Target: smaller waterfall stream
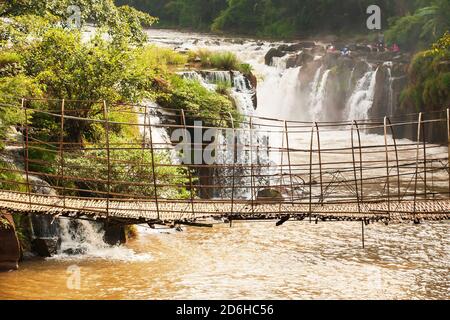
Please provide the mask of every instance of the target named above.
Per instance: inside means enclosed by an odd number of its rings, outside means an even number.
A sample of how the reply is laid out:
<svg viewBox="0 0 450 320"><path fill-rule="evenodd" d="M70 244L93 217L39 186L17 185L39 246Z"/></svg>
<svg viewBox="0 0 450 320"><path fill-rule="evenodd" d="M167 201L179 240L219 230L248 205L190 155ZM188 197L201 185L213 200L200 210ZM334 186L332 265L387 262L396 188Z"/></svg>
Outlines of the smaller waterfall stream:
<svg viewBox="0 0 450 320"><path fill-rule="evenodd" d="M326 70L320 79L320 68L318 71L319 77L315 78L313 87L314 89L311 94L310 109L311 118L315 121L317 121L323 118L325 112L324 107L324 101L326 97L326 88L328 80L329 75L332 70Z"/></svg>
<svg viewBox="0 0 450 320"><path fill-rule="evenodd" d="M373 104L376 84L376 80L378 69L375 71L370 71L364 74L364 75L357 83L355 89L352 94L348 101L347 106L347 119L351 120L355 120L366 119L369 117L369 111Z"/></svg>
<svg viewBox="0 0 450 320"><path fill-rule="evenodd" d="M152 256L147 253L137 253L133 250L122 246L111 246L105 243L103 239L105 233L101 224L91 221L77 220L73 220L62 218L59 221L61 244L59 254L50 259L83 259L88 258L127 261L152 261Z"/></svg>
<svg viewBox="0 0 450 320"><path fill-rule="evenodd" d="M204 71L192 72L182 72L180 75L187 79L198 81L209 90L215 90L218 83L225 82L231 85L229 95L234 101L237 108L244 118L243 122L237 124L236 136L236 140L232 137L228 136L231 132L222 132L222 130L217 134L216 145L216 163L220 165L225 165L224 168L217 168L214 177L214 184L219 185L232 185L231 177L234 172L235 178L234 184L240 186L233 196L236 198L247 199L256 198L257 191L252 193L251 184L252 184L251 177L252 173L264 177L255 182L258 186L263 186L268 175L267 171L270 170L270 155L267 154L268 136L264 133L259 131L258 123L254 122L251 129L249 120L255 113L253 98L255 93L248 80L244 75L236 71ZM229 190L222 188L219 193L215 192L214 197L223 198L229 198L231 195L231 187ZM251 172L250 164L262 164L256 170L259 172ZM236 150L236 146L243 146L242 150ZM233 164L235 168L230 168Z"/></svg>

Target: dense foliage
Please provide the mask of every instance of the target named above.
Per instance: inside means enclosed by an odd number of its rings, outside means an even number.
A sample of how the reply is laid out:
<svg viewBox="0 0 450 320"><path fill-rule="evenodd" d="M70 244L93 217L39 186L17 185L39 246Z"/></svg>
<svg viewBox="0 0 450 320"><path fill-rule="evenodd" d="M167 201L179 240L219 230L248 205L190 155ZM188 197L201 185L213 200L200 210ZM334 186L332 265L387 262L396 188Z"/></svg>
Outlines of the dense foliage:
<svg viewBox="0 0 450 320"><path fill-rule="evenodd" d="M31 31L35 31L44 30L49 27L49 23L61 25L67 27L74 12L73 10L69 9L72 5L80 8L80 24L93 23L99 27L104 27L111 36L115 39L126 38L135 43L141 43L147 40L141 26L149 26L156 22L156 18L128 6L117 7L112 0L48 0L44 1L26 0L7 0L2 4L0 4L0 16L5 17L19 17L18 21L27 25L27 29L31 25L32 29L24 30L27 35ZM35 17L39 17L36 21Z"/></svg>
<svg viewBox="0 0 450 320"><path fill-rule="evenodd" d="M224 125L223 121L216 114L220 112L237 113L231 101L226 95L208 91L198 84L183 79L173 72L173 68L182 67L188 60L188 56L145 43L146 37L142 27L151 25L157 19L127 6L116 7L112 0L43 1L21 0L12 0L1 3L0 9L0 141L5 141L6 137L27 122L35 142L29 150L29 168L31 172L42 177L53 186L65 186L68 193L99 196L104 196L108 186L105 181L106 159L105 143L106 137L105 127L99 123L69 119L64 123L64 142L73 145L70 157L65 157L65 175L76 177L90 177L91 180L69 181L58 181L57 174L61 169L58 148L60 120L49 113L32 111L37 108L54 112L61 109L61 99L66 99L65 113L75 117L104 120L103 99L110 105L116 104L139 103L146 99L157 101L167 108L182 108L212 119L206 125ZM155 196L153 182L149 180L152 160L157 163L168 164L172 161L168 152L158 151L153 155L147 150L138 149L112 151L110 155L115 162L110 169L111 180L123 182L112 186L111 193L123 192L144 196ZM117 112L112 107L108 119L115 124L110 127L110 142L118 146L131 144L142 145L142 137L136 127L124 124L138 124L138 116ZM168 187L160 190L162 196L173 198L184 198L191 195L186 188L188 172L186 168L180 167L161 166L156 168L158 183ZM22 179L21 174L14 174L15 166L0 158L0 189L14 189ZM69 5L78 5L81 9L83 23L94 23L98 29L87 33L66 23L70 12L66 10ZM47 100L27 100L28 119L20 108L21 97L51 99Z"/></svg>
<svg viewBox="0 0 450 320"><path fill-rule="evenodd" d="M419 111L441 110L450 105L450 34L448 31L443 37L434 44L430 50L424 51L417 54L414 58L409 70L409 84L407 88L403 93L402 98L402 103L403 107L409 107Z"/></svg>
<svg viewBox="0 0 450 320"><path fill-rule="evenodd" d="M434 0L432 1L422 1L427 6L418 8L414 13L397 18L393 18L391 21L391 27L386 34L386 38L389 44L395 43L399 44L402 48L410 50L427 47L444 34L444 32L450 29L450 0Z"/></svg>
<svg viewBox="0 0 450 320"><path fill-rule="evenodd" d="M390 43L397 43L405 49L414 49L418 47L426 47L438 38L449 28L450 18L450 0L444 0L347 0L341 1L307 0L155 0L115 0L119 4L127 4L156 15L160 18L160 25L206 30L230 32L261 36L277 37L281 38L314 35L319 33L348 34L358 32L367 32L366 23L368 16L366 10L369 6L375 4L381 7L382 13L383 30L387 32L387 38Z"/></svg>

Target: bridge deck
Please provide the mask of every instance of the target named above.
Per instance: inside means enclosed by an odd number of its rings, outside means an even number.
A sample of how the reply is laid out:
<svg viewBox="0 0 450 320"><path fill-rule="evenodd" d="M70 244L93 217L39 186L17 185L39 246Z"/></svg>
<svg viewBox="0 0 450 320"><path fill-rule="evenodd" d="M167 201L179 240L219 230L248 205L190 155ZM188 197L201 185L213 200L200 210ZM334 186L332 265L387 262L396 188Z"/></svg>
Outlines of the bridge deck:
<svg viewBox="0 0 450 320"><path fill-rule="evenodd" d="M33 213L47 215L76 217L85 216L89 218L102 220L107 218L121 220L148 222L155 221L169 222L180 221L194 221L200 219L214 217L230 217L236 219L274 219L289 215L293 218L302 218L309 217L333 220L362 220L366 219L400 221L420 219L427 220L445 220L450 218L450 200L430 200L394 202L361 203L360 210L358 204L315 204L310 208L309 203L256 203L252 206L249 201L229 201L195 200L192 204L189 200L183 201L158 201L157 205L155 201L119 200L106 200L83 198L64 198L57 196L53 196L0 191L0 208L6 210L19 213Z"/></svg>

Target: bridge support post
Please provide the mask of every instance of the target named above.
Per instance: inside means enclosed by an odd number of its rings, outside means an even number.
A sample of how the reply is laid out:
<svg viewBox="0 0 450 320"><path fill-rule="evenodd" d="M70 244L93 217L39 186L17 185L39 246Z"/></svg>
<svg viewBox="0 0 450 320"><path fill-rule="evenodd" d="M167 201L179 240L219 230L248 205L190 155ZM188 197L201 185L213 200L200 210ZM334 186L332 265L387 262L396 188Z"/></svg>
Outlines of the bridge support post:
<svg viewBox="0 0 450 320"><path fill-rule="evenodd" d="M66 200L65 179L65 172L64 165L65 167L64 150L64 128L65 122L64 124L65 110L65 100L63 99L61 103L61 109L60 130L59 152L60 160L60 174L59 181L61 181L57 184L61 187L61 190L63 198L63 207L65 210L66 206Z"/></svg>
<svg viewBox="0 0 450 320"><path fill-rule="evenodd" d="M151 163L152 177L154 193L156 210L157 212L157 219L160 220L159 200L158 196L157 181L156 167L155 165L154 146L153 135L152 130L151 117L148 116L148 111L147 106L145 106L144 135L144 140L145 138L145 134L146 122L148 118L149 135L150 141ZM144 149L145 147L145 141L144 143Z"/></svg>
<svg viewBox="0 0 450 320"><path fill-rule="evenodd" d="M313 169L313 153L314 133L315 127L313 124L311 131L311 137L309 155L310 155L309 172L309 220L311 224L312 222L312 187L313 183L312 179Z"/></svg>
<svg viewBox="0 0 450 320"><path fill-rule="evenodd" d="M358 131L359 151L360 149L361 180L361 184L362 182L362 163L361 146L361 142L358 124L355 120L352 124L351 129L351 137L352 159L354 176L356 196L357 198L358 212L361 218L362 232L362 248L365 249L365 231L364 220L362 216L361 217L362 210L361 205L361 201L359 193L359 184L357 175L356 160L354 140L354 129L356 125Z"/></svg>
<svg viewBox="0 0 450 320"><path fill-rule="evenodd" d="M422 120L422 129L423 149L423 160L424 188L424 198L425 200L428 198L427 193L428 186L427 185L427 154L426 129L426 120L425 122L423 118Z"/></svg>
<svg viewBox="0 0 450 320"><path fill-rule="evenodd" d="M189 164L188 169L188 173L190 189L190 194L191 212L193 220L195 218L194 197L194 191L192 174L191 170L191 166ZM184 133L184 139L183 143L187 143L188 139L187 138L187 126L185 114L184 109L181 109L182 125L183 125ZM193 144L194 148L194 152L195 154L196 150L195 140ZM190 160L191 158L190 164L192 164L192 152L190 156Z"/></svg>
<svg viewBox="0 0 450 320"><path fill-rule="evenodd" d="M448 198L450 198L450 109L447 109L447 125L448 143L448 161L449 161L448 165L449 183L449 189Z"/></svg>
<svg viewBox="0 0 450 320"><path fill-rule="evenodd" d="M26 181L26 186L29 202L29 206L30 212L32 207L31 192L32 192L31 187L29 176L29 139L28 116L27 108L26 104L25 99L21 99L21 106L24 113L24 118L22 126L22 144L24 161L24 165Z"/></svg>
<svg viewBox="0 0 450 320"><path fill-rule="evenodd" d="M386 188L387 192L388 212L388 213L390 217L391 209L390 188L390 165L389 155L388 134L388 117L384 117L384 135L385 147L386 167Z"/></svg>
<svg viewBox="0 0 450 320"><path fill-rule="evenodd" d="M251 201L252 215L254 215L255 211L255 195L256 187L254 179L254 174L253 153L253 133L254 135L253 126L253 117L250 117L249 123L250 129L250 158L251 178Z"/></svg>
<svg viewBox="0 0 450 320"><path fill-rule="evenodd" d="M110 146L109 137L110 133L109 118L109 113L108 106L105 100L103 100L103 112L105 127L106 134L105 137L106 141L107 163L107 190L106 209L106 213L108 220L109 218L111 190L111 171L110 150Z"/></svg>
<svg viewBox="0 0 450 320"><path fill-rule="evenodd" d="M323 183L322 162L322 157L321 146L320 133L319 126L317 122L315 122L316 132L317 137L318 153L319 164L320 184L320 190L321 192L320 201L323 207L324 204L324 200Z"/></svg>
<svg viewBox="0 0 450 320"><path fill-rule="evenodd" d="M417 191L418 185L419 165L420 156L421 142L421 137L423 113L419 113L418 123L417 134L417 143L416 164L415 179L414 200L414 206L413 217L416 223L417 202Z"/></svg>
<svg viewBox="0 0 450 320"><path fill-rule="evenodd" d="M286 144L288 161L289 171L290 180L291 194L291 202L293 206L295 201L294 196L294 191L293 176L290 151L289 137L288 126L288 122L286 121L284 121L285 134L286 138Z"/></svg>
<svg viewBox="0 0 450 320"><path fill-rule="evenodd" d="M231 113L232 112L227 112L230 118L232 130L232 137L233 141L232 145L233 151L232 162L233 160L232 171L232 182L231 203L231 213L230 211L231 216L229 220L230 222L230 227L232 227L232 217L234 214L235 191L235 184L236 164L237 140L234 119Z"/></svg>
<svg viewBox="0 0 450 320"><path fill-rule="evenodd" d="M400 170L399 159L398 148L397 144L395 131L391 121L390 118L387 118L387 119L390 129L392 135L392 139L394 144L396 160L397 180L397 191L398 201L400 204L401 200L401 189Z"/></svg>
<svg viewBox="0 0 450 320"><path fill-rule="evenodd" d="M280 179L279 184L280 192L282 192L284 183L284 153L285 145L286 133L282 134L282 141L281 148L280 163L281 167L280 168ZM282 212L283 204L280 200L279 207L279 213L281 217ZM286 126L285 129L286 131Z"/></svg>

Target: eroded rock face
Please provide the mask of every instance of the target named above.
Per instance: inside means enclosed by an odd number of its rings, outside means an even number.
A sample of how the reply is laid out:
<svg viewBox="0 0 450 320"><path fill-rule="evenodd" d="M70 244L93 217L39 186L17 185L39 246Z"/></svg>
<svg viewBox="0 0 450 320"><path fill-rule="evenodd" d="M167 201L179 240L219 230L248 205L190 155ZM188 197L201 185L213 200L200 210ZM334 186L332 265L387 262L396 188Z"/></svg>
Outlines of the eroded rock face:
<svg viewBox="0 0 450 320"><path fill-rule="evenodd" d="M13 219L11 215L6 213L0 213L0 217L8 221L8 226L4 226L3 224L0 224L0 271L18 270L18 264L21 254L20 249L20 245L16 234L15 227Z"/></svg>

